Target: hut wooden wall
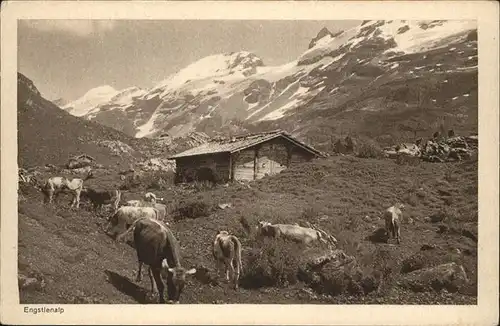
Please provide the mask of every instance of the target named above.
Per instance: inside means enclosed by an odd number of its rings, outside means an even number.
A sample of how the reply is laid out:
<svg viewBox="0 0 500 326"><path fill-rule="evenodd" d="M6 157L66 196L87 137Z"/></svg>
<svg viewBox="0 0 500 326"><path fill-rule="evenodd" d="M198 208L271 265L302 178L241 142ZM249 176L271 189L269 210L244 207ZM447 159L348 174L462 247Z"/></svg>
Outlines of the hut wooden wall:
<svg viewBox="0 0 500 326"><path fill-rule="evenodd" d="M255 160L256 148L251 148L249 149L243 150L237 153L233 154L232 159L232 179L237 180L254 180L254 168Z"/></svg>
<svg viewBox="0 0 500 326"><path fill-rule="evenodd" d="M294 164L308 161L314 158L314 155L300 147L283 138L276 138L266 142L262 143L248 149L243 150L238 153L233 154L232 159L232 171L231 175L233 180L250 180L259 179L267 175L277 174L291 165Z"/></svg>
<svg viewBox="0 0 500 326"><path fill-rule="evenodd" d="M218 181L225 182L229 180L230 164L229 154L221 153L223 154L216 154L204 155L180 158L176 159L176 182L190 182L195 180L200 170L204 168L209 168L214 172Z"/></svg>
<svg viewBox="0 0 500 326"><path fill-rule="evenodd" d="M276 174L287 168L289 165L288 151L291 144L287 141L281 138L277 138L264 143L260 147L258 151L257 165L256 170L256 179L259 179L267 175L271 175Z"/></svg>

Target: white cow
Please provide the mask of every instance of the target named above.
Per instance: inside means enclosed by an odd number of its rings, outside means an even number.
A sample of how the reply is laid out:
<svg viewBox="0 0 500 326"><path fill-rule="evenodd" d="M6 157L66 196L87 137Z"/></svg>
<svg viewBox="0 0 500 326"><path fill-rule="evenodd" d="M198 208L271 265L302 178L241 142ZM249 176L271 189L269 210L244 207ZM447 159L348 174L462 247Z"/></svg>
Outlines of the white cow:
<svg viewBox="0 0 500 326"><path fill-rule="evenodd" d="M310 228L302 227L298 225L282 224L272 224L268 222L264 221L259 221L257 228L259 233L265 236L268 236L276 238L281 237L297 242L303 243L307 245L315 241L320 241L324 243L328 243L323 237L323 233L317 230ZM334 245L338 241L332 236L327 236Z"/></svg>
<svg viewBox="0 0 500 326"><path fill-rule="evenodd" d="M403 216L401 210L405 208L404 204L400 203L396 203L396 204L390 207L384 211L385 227L388 238L388 240L391 236L396 239L398 244L400 243L400 224L402 221Z"/></svg>

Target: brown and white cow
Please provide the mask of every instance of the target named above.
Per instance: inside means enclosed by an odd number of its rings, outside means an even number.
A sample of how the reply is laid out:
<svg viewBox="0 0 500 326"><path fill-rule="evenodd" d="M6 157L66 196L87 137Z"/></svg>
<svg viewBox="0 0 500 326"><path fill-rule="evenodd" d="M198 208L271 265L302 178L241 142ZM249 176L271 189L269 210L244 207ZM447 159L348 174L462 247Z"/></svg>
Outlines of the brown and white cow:
<svg viewBox="0 0 500 326"><path fill-rule="evenodd" d="M84 179L74 178L70 180L64 177L52 177L48 179L42 188L42 191L49 203L53 203L54 196L56 197L62 192L69 190L73 195L73 199L71 203L71 207L79 208L80 200L80 195L83 188L83 182L88 179L93 178L91 170Z"/></svg>
<svg viewBox="0 0 500 326"><path fill-rule="evenodd" d="M141 280L143 263L148 265L154 278L159 295L159 303L165 303L164 292L165 287L162 278L167 278L167 290L169 302L178 303L186 281L186 276L195 274L197 269L193 268L187 270L181 266L181 258L179 244L170 229L162 223L148 218L140 218L134 222L132 226L127 231L125 235L133 230L134 236L134 242L138 259L138 264L137 281ZM148 273L151 281L152 283L151 273Z"/></svg>
<svg viewBox="0 0 500 326"><path fill-rule="evenodd" d="M396 203L396 204L386 209L384 212L385 227L388 239L389 240L391 236L396 239L399 245L401 239L400 232L400 224L403 218L402 211L405 207L403 203Z"/></svg>
<svg viewBox="0 0 500 326"><path fill-rule="evenodd" d="M242 247L239 239L235 236L230 234L226 231L219 231L215 238L213 245L213 253L216 263L216 268L220 276L224 267L225 270L226 280L229 281L231 277L231 282L233 283L234 289L238 289L238 283L242 267L241 258L241 253Z"/></svg>

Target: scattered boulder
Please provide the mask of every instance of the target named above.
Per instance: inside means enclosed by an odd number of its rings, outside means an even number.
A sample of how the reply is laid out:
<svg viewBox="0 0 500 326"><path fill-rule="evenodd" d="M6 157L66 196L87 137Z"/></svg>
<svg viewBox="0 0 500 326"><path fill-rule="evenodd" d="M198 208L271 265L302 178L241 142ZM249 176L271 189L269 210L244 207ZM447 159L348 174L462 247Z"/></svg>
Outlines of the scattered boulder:
<svg viewBox="0 0 500 326"><path fill-rule="evenodd" d="M218 207L223 210L227 208L231 208L232 206L232 204L230 203L221 203L223 204L218 204Z"/></svg>
<svg viewBox="0 0 500 326"><path fill-rule="evenodd" d="M116 140L104 140L104 141L97 142L99 146L106 147L110 149L113 155L118 156L126 155L130 156L134 154L136 152L133 148L126 144L120 141Z"/></svg>
<svg viewBox="0 0 500 326"><path fill-rule="evenodd" d="M90 166L95 162L94 158L88 155L84 154L70 158L66 166L69 169L75 169Z"/></svg>
<svg viewBox="0 0 500 326"><path fill-rule="evenodd" d="M339 139L335 142L334 147L334 152L340 154L344 154L353 153L356 146L356 142L349 136L347 136L343 139Z"/></svg>
<svg viewBox="0 0 500 326"><path fill-rule="evenodd" d="M423 251L432 250L436 248L436 246L434 245L425 244L421 246L420 250Z"/></svg>
<svg viewBox="0 0 500 326"><path fill-rule="evenodd" d="M34 290L39 291L43 289L46 285L46 282L42 279L40 279L32 277L28 277L24 275L20 274L18 276L18 286L20 290Z"/></svg>
<svg viewBox="0 0 500 326"><path fill-rule="evenodd" d="M144 171L175 171L175 160L169 160L161 158L151 158L147 160L136 164Z"/></svg>
<svg viewBox="0 0 500 326"><path fill-rule="evenodd" d="M462 287L468 284L469 280L463 266L453 262L432 267L416 270L405 275L403 286L416 292L439 291L445 289L449 292L457 292Z"/></svg>

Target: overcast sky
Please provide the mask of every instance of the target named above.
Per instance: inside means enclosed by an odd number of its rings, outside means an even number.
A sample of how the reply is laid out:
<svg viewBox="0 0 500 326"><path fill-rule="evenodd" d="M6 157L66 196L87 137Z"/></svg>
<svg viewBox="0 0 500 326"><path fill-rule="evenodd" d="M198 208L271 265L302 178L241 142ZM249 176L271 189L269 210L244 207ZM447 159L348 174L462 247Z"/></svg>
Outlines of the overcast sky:
<svg viewBox="0 0 500 326"><path fill-rule="evenodd" d="M118 90L133 86L149 88L192 62L212 54L244 50L252 52L261 57L266 65L278 65L294 60L307 49L310 41L325 26L332 32L357 26L361 21L265 21L165 20L161 21L141 20L25 20L19 22L18 35L19 42L18 55L19 71L32 80L45 98L52 100L62 97L66 100L75 100L92 88L108 84Z"/></svg>

